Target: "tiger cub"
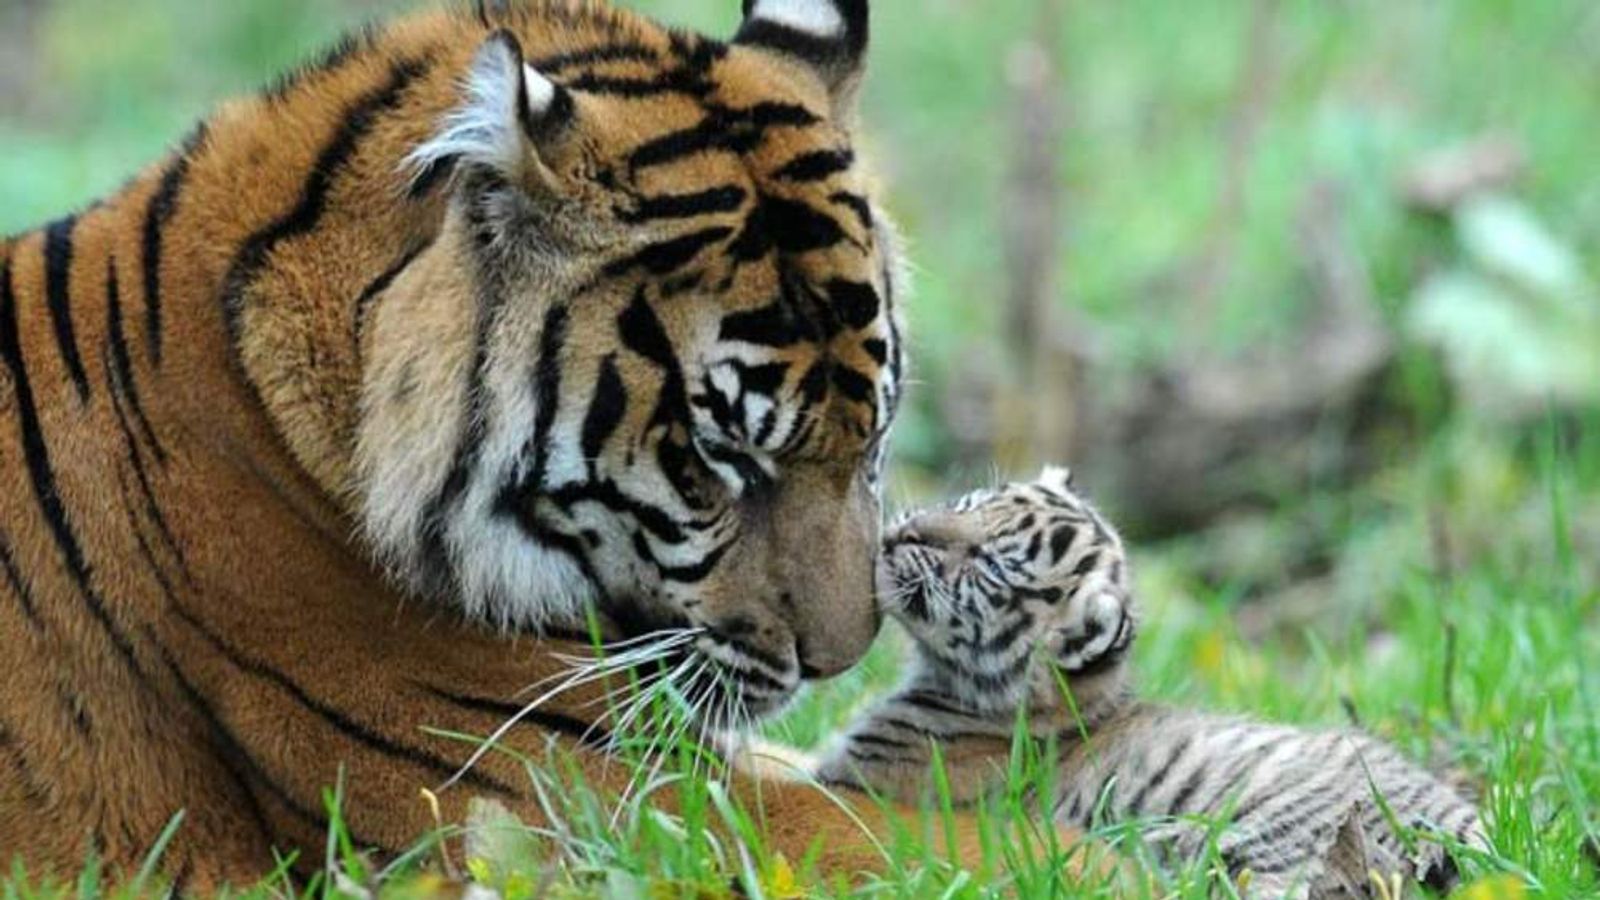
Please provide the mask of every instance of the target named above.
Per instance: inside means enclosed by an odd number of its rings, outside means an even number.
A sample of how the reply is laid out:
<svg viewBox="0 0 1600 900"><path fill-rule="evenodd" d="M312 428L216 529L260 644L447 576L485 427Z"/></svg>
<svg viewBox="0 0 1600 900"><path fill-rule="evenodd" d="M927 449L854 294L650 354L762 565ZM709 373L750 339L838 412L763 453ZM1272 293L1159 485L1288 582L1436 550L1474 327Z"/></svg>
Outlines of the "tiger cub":
<svg viewBox="0 0 1600 900"><path fill-rule="evenodd" d="M957 802L974 802L1002 785L1020 710L1033 738L1057 737L1062 756L1055 816L1064 823L1088 826L1119 820L1144 822L1144 844L1171 858L1195 858L1215 840L1220 857L1253 897L1364 896L1372 873L1398 873L1444 889L1457 875L1439 840L1411 840L1412 828L1482 848L1487 844L1475 806L1389 746L1358 732L1306 730L1222 715L1152 706L1133 699L1124 663L1136 625L1124 546L1113 527L1075 490L1066 469L1047 469L1037 481L974 492L947 506L913 514L886 533L879 578L884 610L903 625L917 646L913 671L896 693L867 710L818 760L814 772L823 782L866 787L907 803L929 796L935 746Z"/></svg>

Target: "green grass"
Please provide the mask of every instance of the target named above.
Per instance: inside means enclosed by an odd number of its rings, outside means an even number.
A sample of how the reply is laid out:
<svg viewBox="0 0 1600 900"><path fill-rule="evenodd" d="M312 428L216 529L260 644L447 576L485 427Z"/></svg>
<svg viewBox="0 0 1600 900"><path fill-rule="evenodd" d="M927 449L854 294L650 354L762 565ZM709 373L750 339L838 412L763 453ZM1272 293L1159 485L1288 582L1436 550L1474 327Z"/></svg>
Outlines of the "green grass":
<svg viewBox="0 0 1600 900"><path fill-rule="evenodd" d="M1357 553L1391 544L1393 577L1378 577L1362 614L1340 608L1320 628L1245 642L1235 633L1230 589L1199 590L1185 580L1182 548L1136 551L1146 612L1136 663L1146 693L1176 702L1239 710L1296 723L1339 724L1353 711L1365 727L1440 769L1457 770L1481 791L1495 854L1462 859L1471 879L1506 874L1536 897L1584 897L1600 892L1600 870L1584 848L1600 824L1600 674L1593 659L1600 598L1588 561L1573 554L1572 502L1598 486L1569 455L1551 428L1527 441L1532 490L1479 492L1477 438L1461 434L1425 482L1458 481L1464 485L1447 510L1492 514L1498 525L1486 537L1461 536L1463 564L1449 573L1405 549L1404 534L1426 523L1400 510L1414 507L1405 484L1392 488L1397 519L1384 539L1352 535ZM782 896L786 865L761 851L759 813L730 805L709 776L717 770L689 739L668 745L668 763L614 815L615 802L585 787L582 775L561 758L525 761L527 776L553 825L543 834L508 831L486 844L465 872L512 897L553 896L730 896L734 885L747 896ZM904 834L887 839L892 866L886 875L852 888L831 884L794 859L795 882L815 896L1137 896L1069 882L1060 874L1073 851L1041 835L1037 846L1000 839L1002 824L1032 811L1024 787L1046 790L1055 773L1042 756L1021 748L1012 762L1012 790L990 807L996 859L1009 873L982 880L941 863L941 803L932 804L931 841ZM336 791L329 792L335 824L325 855L336 881L294 886L282 876L252 893L324 896L380 884L387 896L410 896L438 885L438 876L421 871L439 839L459 839L455 829L422 840L410 860L380 871L362 857L338 825ZM891 631L862 668L814 691L768 733L804 746L841 726L861 699L893 682L902 643ZM1152 897L1208 898L1220 889L1215 858L1175 870L1152 869ZM678 783L686 799L679 819L653 812L649 795L666 783ZM715 843L703 827L712 821L747 837L745 847ZM1135 830L1118 826L1099 834L1140 858ZM18 872L3 888L6 897L46 894ZM671 703L641 734L655 734L676 715ZM96 870L91 864L76 892L94 897Z"/></svg>
<svg viewBox="0 0 1600 900"><path fill-rule="evenodd" d="M1600 251L1600 185L1592 159L1600 140L1600 13L1586 0L1281 3L1274 27L1273 84L1243 176L1243 195L1215 311L1196 321L1179 276L1214 235L1251 3L1070 3L1056 56L1070 121L1059 170L1069 219L1060 259L1064 303L1095 326L1109 370L1120 373L1196 351L1222 354L1273 342L1301 322L1313 294L1291 227L1314 184L1332 185L1342 202L1345 238L1366 267L1373 299L1403 344L1402 363L1381 389L1400 417L1364 450L1379 462L1355 483L1296 482L1247 530L1134 548L1145 613L1136 666L1147 695L1305 724L1360 723L1422 760L1459 771L1482 790L1496 856L1464 863L1475 879L1505 872L1538 897L1600 896L1600 862L1583 848L1600 834L1600 420L1594 401L1506 417L1477 407L1432 352L1405 338L1414 296L1434 271L1486 268L1452 224L1408 212L1393 185L1419 153L1486 132L1508 132L1524 143L1530 166L1509 195L1585 270ZM1005 182L1012 129L1004 60L1037 23L1032 0L880 0L864 122L919 267L911 321L919 383L899 429L897 483L912 497L969 487L977 473L954 471L940 396L986 358L1007 377L996 312L1004 289ZM187 131L188 123L224 96L260 85L351 23L413 4L391 0L255 0L203 5L188 0L56 0L46 6L36 46L44 72L31 103L0 102L0 234L30 226L109 191ZM529 767L530 784L563 786L551 799L567 828L540 842L505 836L473 873L513 897L539 895L683 896L775 892L777 861L706 842L698 825L714 819L760 830L720 801L703 774L689 779L687 822L651 815L641 797L615 830L603 802L558 763ZM893 897L1090 892L1058 881L1060 849L1036 848L1011 881L985 883L936 862L938 846L907 837L891 842L892 872L857 893ZM861 668L812 692L770 734L803 747L824 740L864 697L894 682L902 647L890 632ZM328 848L308 848L355 885L383 875L387 893L404 896L429 886L413 864L375 873L334 827ZM633 4L669 20L728 34L736 17L733 0L643 0ZM1314 603L1297 607L1284 588L1290 548L1309 545L1321 563ZM3 897L104 893L90 861L75 884L46 887L19 869L0 881ZM1155 896L1207 897L1213 886L1207 861L1164 875ZM327 895L341 884L294 885L278 876L251 893ZM1047 780L1049 768L1019 757L1015 785ZM801 875L823 897L848 893ZM673 755L692 769L690 746Z"/></svg>

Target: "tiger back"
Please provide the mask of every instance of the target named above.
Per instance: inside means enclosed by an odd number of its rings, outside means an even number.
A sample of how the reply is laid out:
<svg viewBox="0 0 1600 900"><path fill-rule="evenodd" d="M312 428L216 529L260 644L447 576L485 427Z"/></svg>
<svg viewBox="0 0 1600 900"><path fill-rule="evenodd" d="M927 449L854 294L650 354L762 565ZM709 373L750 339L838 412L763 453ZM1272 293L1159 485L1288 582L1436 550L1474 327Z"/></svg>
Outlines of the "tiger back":
<svg viewBox="0 0 1600 900"><path fill-rule="evenodd" d="M673 652L699 660L716 715L772 713L807 680L842 671L868 648L880 621L871 597L883 441L900 396L899 251L851 143L869 21L864 0L751 0L731 42L674 30L594 1L528 0L420 14L360 33L266 92L223 105L168 158L80 214L0 243L0 656L0 846L39 872L71 873L92 849L114 872L130 873L177 809L188 816L165 861L187 887L247 882L269 867L273 851L321 845L328 827L321 791L344 774L346 819L357 844L394 855L433 821L415 795L458 772L466 752L419 727L484 735L519 711L515 692L564 668L555 652L587 646L590 616L611 640L686 634ZM830 799L784 785L764 794L775 846L797 859L821 836L827 865L853 869L870 860L869 841ZM602 787L621 776L577 740L607 726L591 689L531 711L505 743L525 750L562 736ZM441 797L445 817L459 820L471 795L527 799L518 767L491 754Z"/></svg>

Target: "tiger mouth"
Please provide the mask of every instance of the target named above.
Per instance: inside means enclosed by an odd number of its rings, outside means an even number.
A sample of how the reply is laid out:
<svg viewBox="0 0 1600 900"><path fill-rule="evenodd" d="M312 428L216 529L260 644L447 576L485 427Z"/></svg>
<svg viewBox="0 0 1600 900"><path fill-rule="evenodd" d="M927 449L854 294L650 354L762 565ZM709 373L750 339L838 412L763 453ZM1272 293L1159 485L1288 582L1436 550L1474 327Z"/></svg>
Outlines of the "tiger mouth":
<svg viewBox="0 0 1600 900"><path fill-rule="evenodd" d="M708 676L714 680L724 698L727 710L736 718L755 720L770 718L783 710L798 694L802 683L797 662L776 659L708 629L695 644L695 654L708 663Z"/></svg>
<svg viewBox="0 0 1600 900"><path fill-rule="evenodd" d="M677 615L652 614L642 606L632 606L623 615L608 610L604 629L617 640L600 646L600 655L563 656L573 667L572 672L606 673L619 679L608 695L612 709L623 711L662 704L677 711L673 714L699 732L750 730L757 723L783 711L798 696L802 681L797 660L776 658L714 628ZM641 714L621 717L642 725L649 719Z"/></svg>

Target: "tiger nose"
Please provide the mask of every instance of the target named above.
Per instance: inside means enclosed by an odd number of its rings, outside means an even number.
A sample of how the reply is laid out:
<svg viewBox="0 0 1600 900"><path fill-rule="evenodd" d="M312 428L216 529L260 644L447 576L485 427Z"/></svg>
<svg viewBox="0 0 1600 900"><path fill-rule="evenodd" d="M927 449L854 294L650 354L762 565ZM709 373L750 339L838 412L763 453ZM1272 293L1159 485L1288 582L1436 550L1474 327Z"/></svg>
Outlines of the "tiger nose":
<svg viewBox="0 0 1600 900"><path fill-rule="evenodd" d="M819 651L811 647L804 639L796 639L796 655L799 662L799 670L801 678L808 681L829 679L846 671L859 661L860 654ZM881 626L881 612L874 607L873 612L873 633Z"/></svg>

